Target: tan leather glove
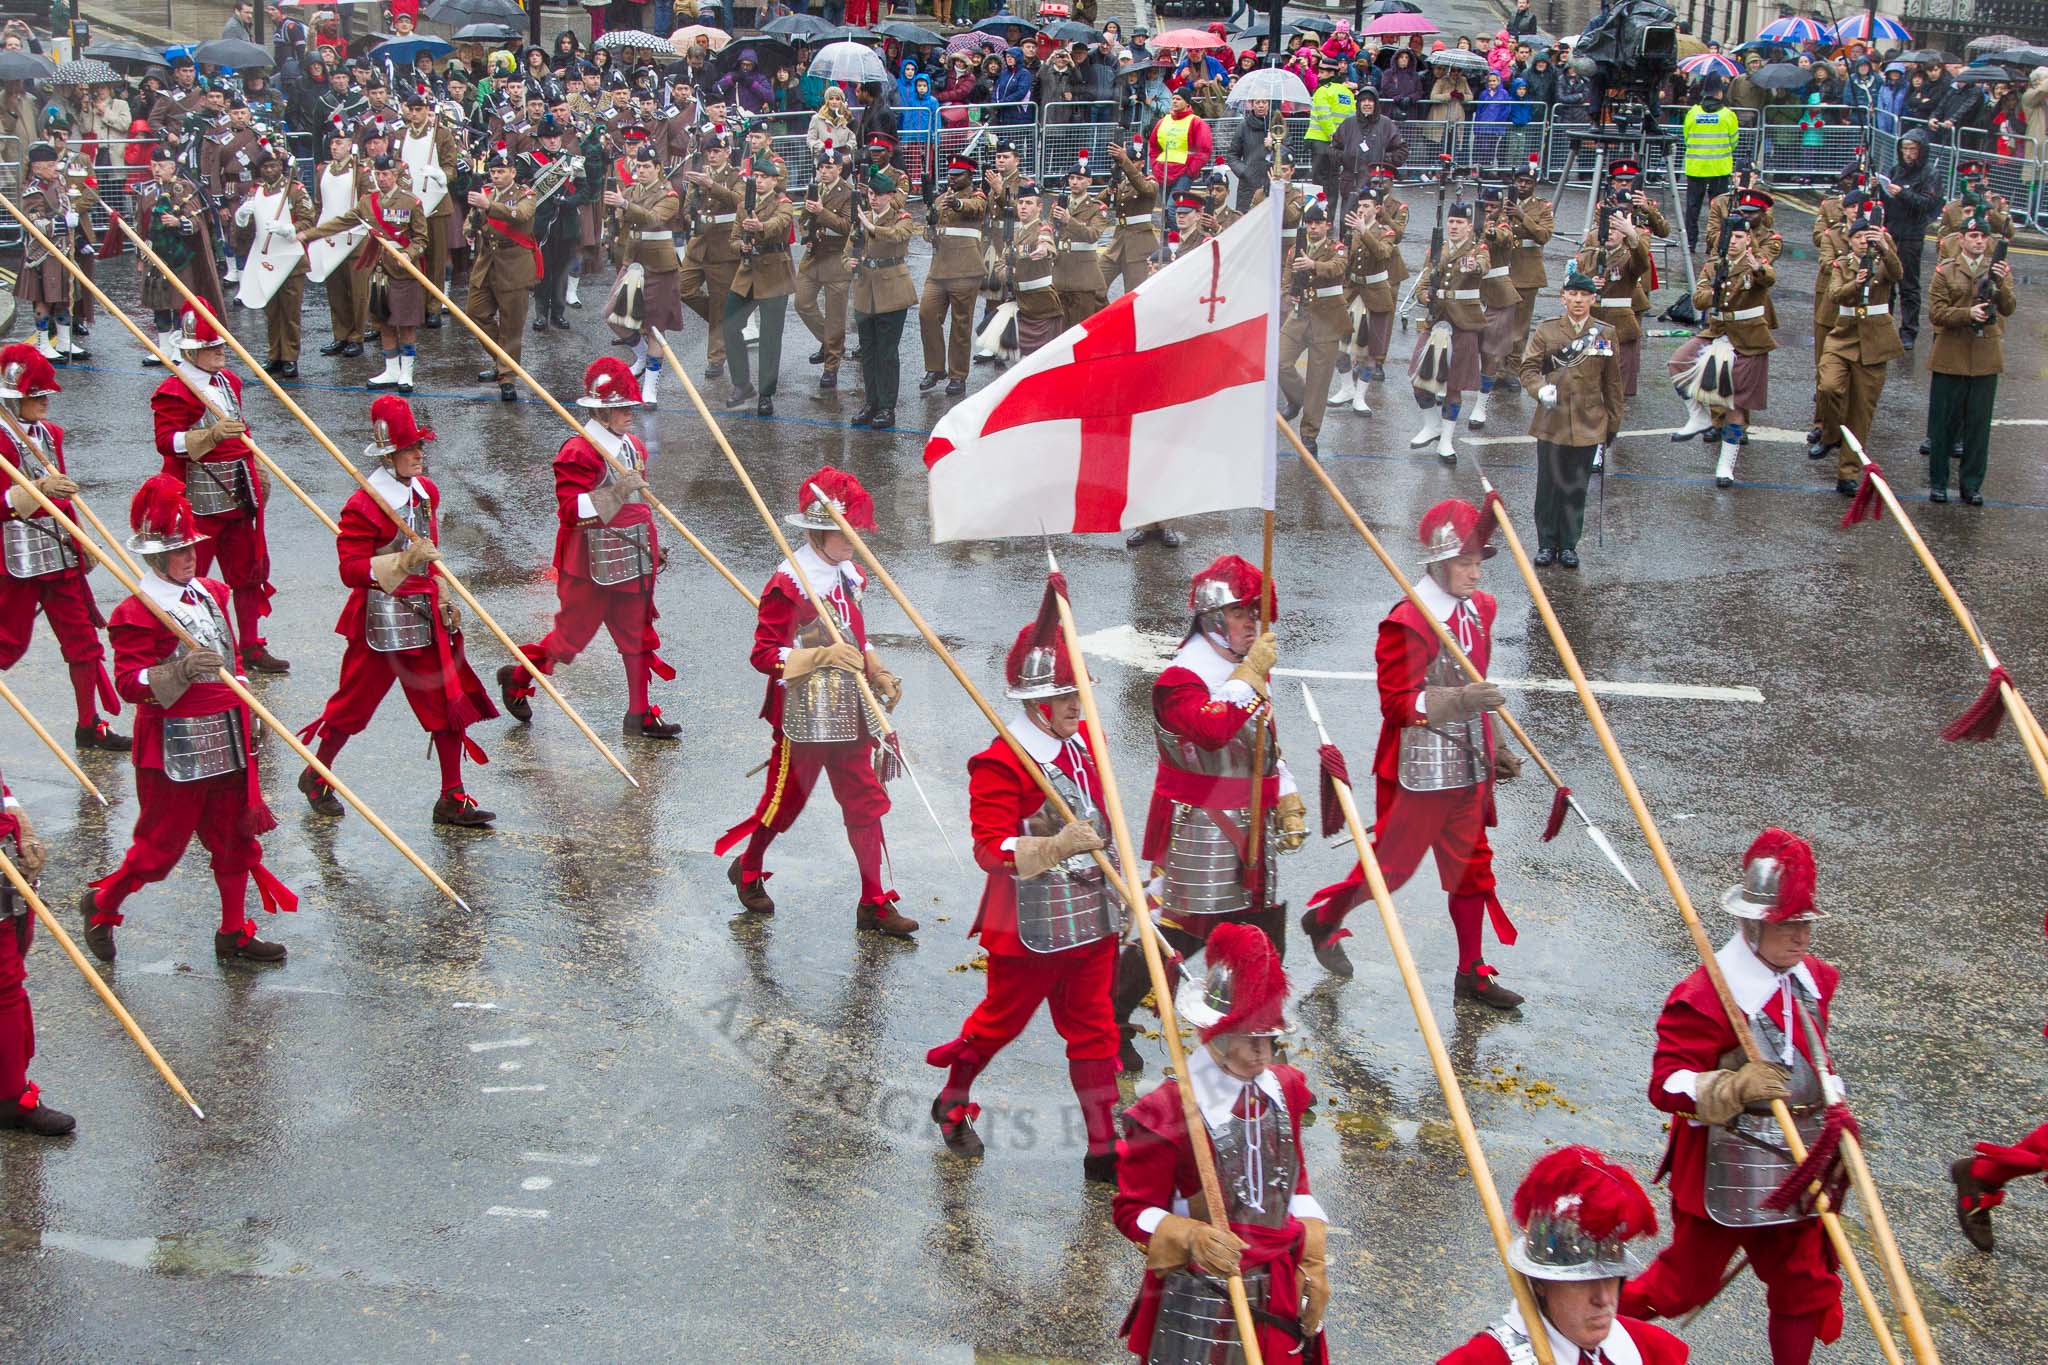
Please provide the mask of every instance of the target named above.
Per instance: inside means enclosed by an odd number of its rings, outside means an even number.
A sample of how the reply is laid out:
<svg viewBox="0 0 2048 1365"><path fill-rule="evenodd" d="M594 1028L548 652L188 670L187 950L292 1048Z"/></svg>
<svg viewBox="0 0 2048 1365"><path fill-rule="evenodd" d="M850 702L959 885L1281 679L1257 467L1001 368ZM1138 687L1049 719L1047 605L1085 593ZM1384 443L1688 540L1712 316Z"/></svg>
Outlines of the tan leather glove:
<svg viewBox="0 0 2048 1365"><path fill-rule="evenodd" d="M1261 633L1249 648L1244 659L1232 670L1230 677L1244 681L1263 698L1267 695L1269 674L1277 660L1277 644L1271 630Z"/></svg>
<svg viewBox="0 0 2048 1365"><path fill-rule="evenodd" d="M1493 756L1493 774L1496 781L1509 781L1518 777L1523 765L1521 759L1504 745L1496 745Z"/></svg>
<svg viewBox="0 0 2048 1365"><path fill-rule="evenodd" d="M225 666L225 660L212 650L202 649L168 660L147 670L146 676L157 703L164 708L174 706L193 683L211 677L215 671Z"/></svg>
<svg viewBox="0 0 2048 1365"><path fill-rule="evenodd" d="M1273 809L1279 824L1278 845L1283 852L1294 852L1304 845L1308 837L1305 802L1299 792L1290 792L1279 796Z"/></svg>
<svg viewBox="0 0 2048 1365"><path fill-rule="evenodd" d="M1233 1234L1216 1230L1212 1225L1180 1215L1168 1214L1152 1233L1147 1246L1147 1267L1157 1272L1178 1269L1193 1262L1212 1273L1226 1276L1239 1272L1241 1253L1248 1245Z"/></svg>
<svg viewBox="0 0 2048 1365"><path fill-rule="evenodd" d="M18 517L25 519L32 516L41 509L41 505L26 486L10 483L7 488L6 499L9 509Z"/></svg>
<svg viewBox="0 0 2048 1365"><path fill-rule="evenodd" d="M783 674L786 681L793 681L824 667L836 667L851 671L860 671L864 661L860 651L848 644L841 643L834 645L792 648L784 661Z"/></svg>
<svg viewBox="0 0 2048 1365"><path fill-rule="evenodd" d="M893 713L902 696L902 684L900 679L875 660L871 660L867 673L869 683L886 713Z"/></svg>
<svg viewBox="0 0 2048 1365"><path fill-rule="evenodd" d="M463 617L459 603L451 599L443 599L439 605L439 615L445 631L451 636L461 634Z"/></svg>
<svg viewBox="0 0 2048 1365"><path fill-rule="evenodd" d="M247 425L233 418L223 418L205 427L186 433L184 457L191 460L201 460L223 441L244 435L248 431Z"/></svg>
<svg viewBox="0 0 2048 1365"><path fill-rule="evenodd" d="M1426 722L1433 727L1465 719L1505 705L1505 696L1498 687L1487 681L1456 686L1428 687L1424 693Z"/></svg>
<svg viewBox="0 0 2048 1365"><path fill-rule="evenodd" d="M53 500L65 499L75 496L79 490L78 484L68 475L60 472L53 472L43 476L35 481L37 488L47 497Z"/></svg>
<svg viewBox="0 0 2048 1365"><path fill-rule="evenodd" d="M609 524L617 517L627 502L635 495L644 491L647 486L644 475L630 469L621 474L615 472L612 481L591 491L590 497L601 522Z"/></svg>
<svg viewBox="0 0 2048 1365"><path fill-rule="evenodd" d="M432 563L440 561L442 557L437 547L423 537L408 543L401 549L391 553L374 556L370 559L370 573L377 587L387 593L395 593L407 579L419 573Z"/></svg>
<svg viewBox="0 0 2048 1365"><path fill-rule="evenodd" d="M1300 1323L1304 1339L1312 1339L1320 1330L1331 1295L1327 1271L1326 1224L1320 1219L1302 1219L1304 1235L1299 1264L1302 1283Z"/></svg>
<svg viewBox="0 0 2048 1365"><path fill-rule="evenodd" d="M48 849L37 833L25 809L15 811L18 827L18 850L16 860L19 869L27 880L33 882L38 878L47 861Z"/></svg>
<svg viewBox="0 0 2048 1365"><path fill-rule="evenodd" d="M1788 1094L1789 1070L1776 1064L1759 1060L1747 1062L1735 1070L1717 1070L1700 1073L1696 1079L1695 1115L1704 1123L1728 1124L1750 1104L1784 1098Z"/></svg>
<svg viewBox="0 0 2048 1365"><path fill-rule="evenodd" d="M440 562L442 558L441 551L429 540L423 537L408 542L397 554L398 566L409 576L423 572L429 564Z"/></svg>
<svg viewBox="0 0 2048 1365"><path fill-rule="evenodd" d="M1013 858L1019 879L1029 880L1041 876L1073 856L1104 847L1103 842L1092 824L1077 819L1069 822L1052 836L1026 836L1018 838L1013 850Z"/></svg>

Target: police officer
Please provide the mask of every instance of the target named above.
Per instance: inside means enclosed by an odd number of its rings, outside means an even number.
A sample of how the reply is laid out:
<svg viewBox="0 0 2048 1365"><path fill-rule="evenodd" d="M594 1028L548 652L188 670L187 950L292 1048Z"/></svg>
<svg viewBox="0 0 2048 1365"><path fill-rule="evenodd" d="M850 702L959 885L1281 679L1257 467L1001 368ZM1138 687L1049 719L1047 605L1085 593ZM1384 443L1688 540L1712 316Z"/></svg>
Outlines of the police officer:
<svg viewBox="0 0 2048 1365"><path fill-rule="evenodd" d="M1332 236L1328 209L1319 201L1306 206L1302 220L1306 241L1290 262L1287 284L1289 310L1280 332L1280 382L1283 412L1290 419L1300 416L1299 433L1310 454L1318 453L1317 441L1339 348L1343 344L1349 320L1344 296L1348 262L1346 247ZM1294 365L1306 354L1307 378L1300 377Z"/></svg>
<svg viewBox="0 0 2048 1365"><path fill-rule="evenodd" d="M1709 199L1726 191L1731 176L1739 127L1737 115L1724 104L1726 80L1718 74L1709 76L1703 84L1700 101L1688 109L1683 119L1684 169L1687 181L1684 221L1688 243L1699 244L1698 226L1701 206Z"/></svg>
<svg viewBox="0 0 2048 1365"><path fill-rule="evenodd" d="M983 226L988 217L988 196L972 183L976 164L963 155L949 161L947 191L936 198L928 231L933 243L932 261L918 306L925 370L918 389L927 393L943 380L947 397L960 396L966 392L974 301L983 273ZM947 336L947 319L951 318L951 337Z"/></svg>
<svg viewBox="0 0 2048 1365"><path fill-rule="evenodd" d="M1341 149L1334 139L1340 126L1356 112L1356 98L1352 85L1344 76L1344 62L1333 54L1326 53L1318 59L1317 83L1311 103L1309 123L1305 136L1311 159L1311 173L1331 203L1337 203L1340 197Z"/></svg>

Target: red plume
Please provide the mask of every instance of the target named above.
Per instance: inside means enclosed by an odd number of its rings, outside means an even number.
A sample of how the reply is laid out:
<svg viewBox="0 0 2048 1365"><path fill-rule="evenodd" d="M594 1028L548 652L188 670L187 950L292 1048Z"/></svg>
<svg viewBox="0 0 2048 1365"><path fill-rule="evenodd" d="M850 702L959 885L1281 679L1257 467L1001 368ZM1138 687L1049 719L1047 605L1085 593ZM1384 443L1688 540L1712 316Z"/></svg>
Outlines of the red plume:
<svg viewBox="0 0 2048 1365"><path fill-rule="evenodd" d="M1574 1145L1548 1153L1533 1166L1514 1195L1513 1213L1517 1223L1526 1228L1537 1215L1556 1217L1568 1211L1572 1219L1592 1238L1625 1240L1655 1234L1658 1227L1654 1207L1634 1174L1589 1146Z"/></svg>
<svg viewBox="0 0 2048 1365"><path fill-rule="evenodd" d="M1545 842L1553 840L1561 831L1569 809L1570 787L1560 786L1555 789L1551 807L1546 824L1540 836L1540 841Z"/></svg>
<svg viewBox="0 0 2048 1365"><path fill-rule="evenodd" d="M1265 932L1250 924L1227 922L1216 926L1210 933L1205 960L1209 969L1225 968L1231 973L1231 1007L1221 1020L1201 1032L1204 1043L1224 1034L1279 1027L1289 986L1277 953Z"/></svg>
<svg viewBox="0 0 2048 1365"><path fill-rule="evenodd" d="M1817 878L1815 861L1810 845L1803 838L1781 828L1773 827L1764 829L1743 856L1744 868L1760 857L1776 858L1780 867L1778 902L1768 916L1773 922L1810 912L1815 904L1813 898Z"/></svg>
<svg viewBox="0 0 2048 1365"><path fill-rule="evenodd" d="M807 506L813 501L812 485L838 505L847 522L858 531L875 531L876 523L872 497L855 475L827 464L804 480L798 490L797 504L799 508Z"/></svg>
<svg viewBox="0 0 2048 1365"><path fill-rule="evenodd" d="M172 475L158 474L145 481L138 489L131 502L130 517L131 529L140 532L147 529L167 538L189 538L196 535L196 523L187 499L183 481Z"/></svg>

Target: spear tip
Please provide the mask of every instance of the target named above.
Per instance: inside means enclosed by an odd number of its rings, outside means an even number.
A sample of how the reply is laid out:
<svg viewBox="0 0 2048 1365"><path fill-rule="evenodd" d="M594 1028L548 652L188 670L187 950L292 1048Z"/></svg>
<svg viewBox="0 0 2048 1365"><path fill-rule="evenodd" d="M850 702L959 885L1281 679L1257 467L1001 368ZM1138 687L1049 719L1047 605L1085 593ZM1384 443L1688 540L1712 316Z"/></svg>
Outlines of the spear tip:
<svg viewBox="0 0 2048 1365"><path fill-rule="evenodd" d="M201 1108L193 1101L187 1098L186 1102L194 1115L203 1122L206 1116Z"/></svg>

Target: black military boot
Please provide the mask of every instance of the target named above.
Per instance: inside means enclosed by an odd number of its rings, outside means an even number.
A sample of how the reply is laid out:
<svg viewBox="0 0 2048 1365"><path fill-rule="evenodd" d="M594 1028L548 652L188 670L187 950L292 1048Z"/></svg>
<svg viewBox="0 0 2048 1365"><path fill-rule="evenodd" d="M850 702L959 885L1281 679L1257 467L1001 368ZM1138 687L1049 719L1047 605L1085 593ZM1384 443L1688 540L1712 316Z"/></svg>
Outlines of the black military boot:
<svg viewBox="0 0 2048 1365"><path fill-rule="evenodd" d="M1307 938L1318 961L1331 976L1345 980L1353 978L1354 970L1340 940L1348 934L1339 926L1325 927L1318 923L1315 909L1305 910L1299 921L1303 933Z"/></svg>
<svg viewBox="0 0 2048 1365"><path fill-rule="evenodd" d="M766 890L767 873L751 880L745 880L740 860L736 859L728 867L728 879L734 887L742 908L750 913L772 915L775 909L774 902Z"/></svg>
<svg viewBox="0 0 2048 1365"><path fill-rule="evenodd" d="M522 681L525 670L517 664L505 664L498 669L496 677L505 711L515 719L523 723L530 723L533 715L529 700L535 687Z"/></svg>

